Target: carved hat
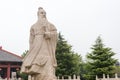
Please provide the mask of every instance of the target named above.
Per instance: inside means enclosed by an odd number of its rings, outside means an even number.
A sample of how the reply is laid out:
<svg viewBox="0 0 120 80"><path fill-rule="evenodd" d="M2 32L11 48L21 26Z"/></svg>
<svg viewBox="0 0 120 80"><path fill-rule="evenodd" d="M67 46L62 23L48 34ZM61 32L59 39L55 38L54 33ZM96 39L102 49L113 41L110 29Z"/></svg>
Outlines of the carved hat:
<svg viewBox="0 0 120 80"><path fill-rule="evenodd" d="M41 7L39 7L38 10L37 15L40 16L38 15L42 14L46 16L46 11Z"/></svg>

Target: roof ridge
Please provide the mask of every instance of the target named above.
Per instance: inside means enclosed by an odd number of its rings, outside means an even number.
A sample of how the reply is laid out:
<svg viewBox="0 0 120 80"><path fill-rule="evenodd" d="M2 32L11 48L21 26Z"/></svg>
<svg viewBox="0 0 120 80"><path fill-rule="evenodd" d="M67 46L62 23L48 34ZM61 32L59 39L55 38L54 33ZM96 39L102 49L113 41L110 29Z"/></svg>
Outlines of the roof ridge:
<svg viewBox="0 0 120 80"><path fill-rule="evenodd" d="M4 51L17 57L22 59L22 57L13 53L8 51L1 48L0 49L0 50Z"/></svg>

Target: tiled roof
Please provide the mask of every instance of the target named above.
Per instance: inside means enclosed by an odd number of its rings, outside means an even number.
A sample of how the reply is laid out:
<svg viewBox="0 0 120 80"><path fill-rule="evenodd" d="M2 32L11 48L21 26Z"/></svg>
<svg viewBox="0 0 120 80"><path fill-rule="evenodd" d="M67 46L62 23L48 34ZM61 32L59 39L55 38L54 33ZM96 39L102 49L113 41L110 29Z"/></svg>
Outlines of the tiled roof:
<svg viewBox="0 0 120 80"><path fill-rule="evenodd" d="M22 62L22 58L21 57L17 55L2 49L1 47L0 49L0 62Z"/></svg>

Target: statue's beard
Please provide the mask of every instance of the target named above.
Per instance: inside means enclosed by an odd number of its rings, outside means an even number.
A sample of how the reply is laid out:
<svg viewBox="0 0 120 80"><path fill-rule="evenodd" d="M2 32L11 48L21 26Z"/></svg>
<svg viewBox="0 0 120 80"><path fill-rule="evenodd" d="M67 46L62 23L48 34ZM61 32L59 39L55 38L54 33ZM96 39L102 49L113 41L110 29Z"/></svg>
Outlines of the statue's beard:
<svg viewBox="0 0 120 80"><path fill-rule="evenodd" d="M40 19L46 19L46 15L41 15L43 16L39 15L38 17L38 21Z"/></svg>
<svg viewBox="0 0 120 80"><path fill-rule="evenodd" d="M47 26L48 22L48 21L46 17L38 17L38 21L37 22L38 24L43 26Z"/></svg>
<svg viewBox="0 0 120 80"><path fill-rule="evenodd" d="M45 15L43 16L38 16L38 21L42 21L47 20L46 16Z"/></svg>

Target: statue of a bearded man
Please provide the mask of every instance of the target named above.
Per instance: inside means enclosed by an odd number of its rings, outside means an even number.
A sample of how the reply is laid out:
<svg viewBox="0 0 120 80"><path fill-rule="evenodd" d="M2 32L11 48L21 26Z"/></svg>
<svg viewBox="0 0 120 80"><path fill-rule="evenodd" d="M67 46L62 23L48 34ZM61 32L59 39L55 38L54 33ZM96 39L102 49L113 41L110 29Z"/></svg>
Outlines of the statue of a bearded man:
<svg viewBox="0 0 120 80"><path fill-rule="evenodd" d="M29 44L30 42L29 47L30 45L29 51L23 60L23 65L22 63L21 71L22 73L26 73L32 76L36 80L56 80L55 73L55 69L57 65L55 54L57 39L57 30L54 25L49 22L48 21L46 17L46 13L43 8L39 7L41 8L38 8L38 14L37 12L38 18L38 19L36 23L32 25L31 29L30 30L30 35Z"/></svg>

